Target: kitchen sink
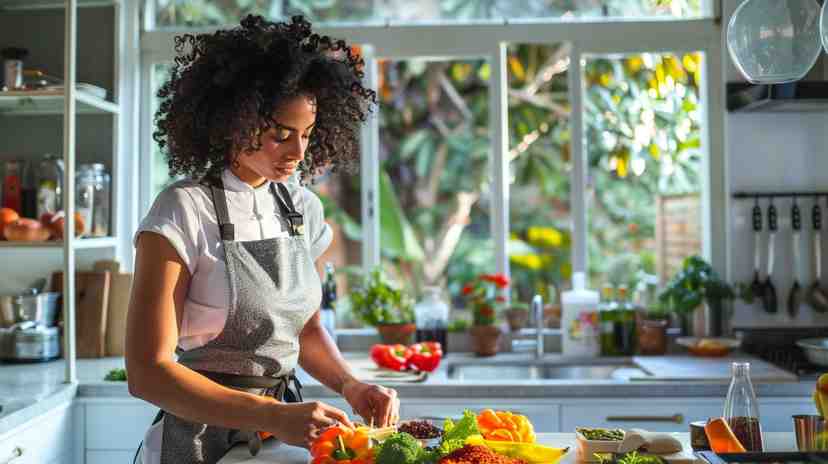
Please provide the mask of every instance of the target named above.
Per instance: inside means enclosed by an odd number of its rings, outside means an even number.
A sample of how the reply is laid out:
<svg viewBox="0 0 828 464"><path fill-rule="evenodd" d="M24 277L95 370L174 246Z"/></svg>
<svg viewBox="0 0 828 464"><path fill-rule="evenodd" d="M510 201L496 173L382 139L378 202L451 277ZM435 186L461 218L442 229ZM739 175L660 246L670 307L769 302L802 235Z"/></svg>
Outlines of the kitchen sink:
<svg viewBox="0 0 828 464"><path fill-rule="evenodd" d="M453 364L448 367L448 378L454 380L628 380L632 378L645 378L650 375L634 363L577 363L555 362L524 362L506 363L471 363Z"/></svg>

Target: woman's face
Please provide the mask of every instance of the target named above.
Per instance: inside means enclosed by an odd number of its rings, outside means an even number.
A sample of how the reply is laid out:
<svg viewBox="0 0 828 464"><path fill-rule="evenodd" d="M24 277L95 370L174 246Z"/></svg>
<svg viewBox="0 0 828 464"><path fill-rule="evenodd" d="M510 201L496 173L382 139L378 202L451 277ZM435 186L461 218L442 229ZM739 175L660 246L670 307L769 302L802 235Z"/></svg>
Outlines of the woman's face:
<svg viewBox="0 0 828 464"><path fill-rule="evenodd" d="M242 154L237 157L239 166L235 168L236 174L244 181L257 184L263 182L263 178L277 182L285 182L296 170L299 162L303 160L316 119L315 103L312 97L302 96L297 96L285 102L274 116L276 126L261 134L261 150Z"/></svg>

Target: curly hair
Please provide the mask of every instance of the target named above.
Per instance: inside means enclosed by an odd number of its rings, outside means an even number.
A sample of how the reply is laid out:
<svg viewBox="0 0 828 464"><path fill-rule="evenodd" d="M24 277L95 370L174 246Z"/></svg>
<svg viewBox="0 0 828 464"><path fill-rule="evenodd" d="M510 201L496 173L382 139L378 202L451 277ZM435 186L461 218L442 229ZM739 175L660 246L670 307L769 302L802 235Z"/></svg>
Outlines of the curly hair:
<svg viewBox="0 0 828 464"><path fill-rule="evenodd" d="M304 94L315 99L316 121L305 156L299 167L303 181L311 179L327 167L332 171L353 166L359 155L359 127L376 105L375 92L362 86L364 62L346 42L312 33L311 23L300 16L293 17L290 22L273 23L252 14L241 21L240 26L210 34L185 34L175 38L176 57L168 81L156 92L161 104L155 115L156 131L152 134L167 159L171 175L186 175L194 178L218 173L242 153L249 153L261 149L260 134L275 126L274 116L281 103Z"/></svg>

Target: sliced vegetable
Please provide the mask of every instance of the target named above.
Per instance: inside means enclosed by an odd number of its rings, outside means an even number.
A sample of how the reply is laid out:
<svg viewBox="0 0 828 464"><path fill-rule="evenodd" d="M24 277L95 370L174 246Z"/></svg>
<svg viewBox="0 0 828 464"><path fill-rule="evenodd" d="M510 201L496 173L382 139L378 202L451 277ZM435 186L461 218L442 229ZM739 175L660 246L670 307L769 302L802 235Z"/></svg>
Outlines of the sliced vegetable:
<svg viewBox="0 0 828 464"><path fill-rule="evenodd" d="M439 342L423 342L410 346L411 353L409 361L409 365L419 371L432 372L439 366L443 353L442 348Z"/></svg>
<svg viewBox="0 0 828 464"><path fill-rule="evenodd" d="M412 354L411 350L402 344L390 345L385 345L377 344L372 347L370 351L371 357L378 366L397 371L405 370L408 364Z"/></svg>
<svg viewBox="0 0 828 464"><path fill-rule="evenodd" d="M534 443L536 439L533 426L526 416L506 411L494 411L490 409L485 409L477 417L477 423L483 437L488 440L495 440L528 443Z"/></svg>
<svg viewBox="0 0 828 464"><path fill-rule="evenodd" d="M743 453L747 451L735 435L726 420L722 418L717 418L710 421L705 427L705 432L712 451L719 453Z"/></svg>

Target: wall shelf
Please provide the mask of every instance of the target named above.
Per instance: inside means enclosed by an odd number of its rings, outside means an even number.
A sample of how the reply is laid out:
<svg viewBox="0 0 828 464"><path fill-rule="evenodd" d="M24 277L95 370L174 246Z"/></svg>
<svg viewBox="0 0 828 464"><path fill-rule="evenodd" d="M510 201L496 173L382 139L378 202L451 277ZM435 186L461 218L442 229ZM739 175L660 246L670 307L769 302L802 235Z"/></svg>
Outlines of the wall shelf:
<svg viewBox="0 0 828 464"><path fill-rule="evenodd" d="M54 240L36 242L20 241L5 241L0 241L0 249L30 249L34 248L51 249L59 250L63 248L63 241ZM113 237L101 237L99 238L79 238L74 241L74 247L76 250L85 249L90 249L113 248L117 246L117 239Z"/></svg>
<svg viewBox="0 0 828 464"><path fill-rule="evenodd" d="M0 0L0 11L23 11L53 9L65 9L65 1L55 0ZM120 2L116 0L78 0L78 7L100 7L111 6Z"/></svg>
<svg viewBox="0 0 828 464"><path fill-rule="evenodd" d="M23 116L32 115L61 115L64 111L64 92L48 91L7 91L0 93L0 115L6 116L19 115ZM77 114L118 114L120 110L117 104L97 97L82 91L75 92L77 103L76 110Z"/></svg>

